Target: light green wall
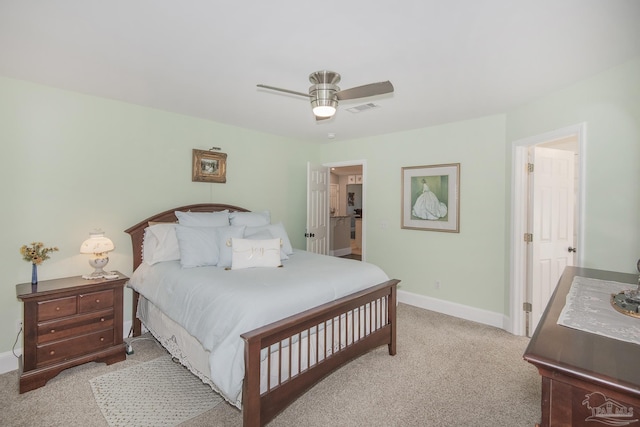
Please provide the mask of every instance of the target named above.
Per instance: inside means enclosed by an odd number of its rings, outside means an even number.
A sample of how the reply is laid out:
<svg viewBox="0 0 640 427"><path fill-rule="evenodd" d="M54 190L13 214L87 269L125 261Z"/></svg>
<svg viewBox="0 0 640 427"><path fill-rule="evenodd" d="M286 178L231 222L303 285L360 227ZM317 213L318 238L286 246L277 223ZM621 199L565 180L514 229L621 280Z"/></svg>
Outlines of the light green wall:
<svg viewBox="0 0 640 427"><path fill-rule="evenodd" d="M2 149L0 160L0 187L2 196L0 254L0 353L10 350L16 337L15 322L21 318L21 303L15 298L15 284L30 281L30 265L21 259L18 251L20 246L36 240L61 247L39 269L40 279L70 276L91 272L86 257L78 253L80 245L93 228L101 227L115 243L117 249L110 254L109 269L116 269L126 274L131 274L131 243L125 229L152 214L184 204L211 202L235 204L254 210L270 209L274 221L283 221L295 247L304 247L304 226L306 211L306 162L318 146L203 120L4 78L0 78L0 138ZM213 146L221 147L228 155L226 184L191 183L192 149L208 149ZM125 298L126 319L130 319L128 291Z"/></svg>
<svg viewBox="0 0 640 427"><path fill-rule="evenodd" d="M367 219L367 260L379 265L391 276L401 279L402 290L508 315L509 285L511 142L583 122L587 123L586 219L585 266L631 272L640 254L640 100L640 58L624 65L500 115L374 137L321 145L309 144L165 112L8 79L0 78L0 187L3 200L0 219L4 225L0 247L0 353L10 350L15 338L15 323L21 316L21 306L15 297L15 284L30 280L30 266L19 258L18 247L36 239L62 248L40 268L41 279L79 274L90 269L84 257L76 252L92 227L102 227L116 244L109 267L131 274L131 245L124 229L151 214L177 205L212 201L236 204L252 209L270 209L274 220L283 220L295 247L304 248L307 159L328 163L364 159L367 163L366 215ZM400 229L401 167L460 162L461 166L460 234ZM191 183L191 148L205 149L218 145L229 155L227 184ZM435 280L442 282L439 291L434 286Z"/></svg>
<svg viewBox="0 0 640 427"><path fill-rule="evenodd" d="M392 277L401 279L400 290L455 302L495 312L503 312L505 258L504 237L506 226L504 203L505 188L504 163L505 119L502 114L479 119L340 143L325 145L321 159L325 163L353 160L365 160L367 165L366 186L366 260L379 265ZM460 194L460 233L424 231L401 229L401 168L408 166L433 165L448 163L461 163ZM436 290L435 281L440 281L441 288Z"/></svg>
<svg viewBox="0 0 640 427"><path fill-rule="evenodd" d="M585 236L584 267L635 273L635 265L640 256L640 58L573 85L556 93L510 111L507 115L507 158L511 159L511 142L524 138L583 122L586 122L586 144L585 209Z"/></svg>

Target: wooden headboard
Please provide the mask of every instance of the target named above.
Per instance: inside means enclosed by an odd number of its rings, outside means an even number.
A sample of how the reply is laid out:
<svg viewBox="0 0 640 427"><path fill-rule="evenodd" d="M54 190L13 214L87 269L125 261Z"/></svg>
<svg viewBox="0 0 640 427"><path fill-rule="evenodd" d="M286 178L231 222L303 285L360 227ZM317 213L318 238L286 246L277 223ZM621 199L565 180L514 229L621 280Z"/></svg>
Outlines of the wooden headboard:
<svg viewBox="0 0 640 427"><path fill-rule="evenodd" d="M233 212L250 212L247 209L231 205L221 204L195 204L185 206L177 207L152 216L131 227L124 231L131 236L133 252L133 271L142 263L142 251L144 232L150 222L177 222L177 218L174 211L209 212L216 212L226 210Z"/></svg>

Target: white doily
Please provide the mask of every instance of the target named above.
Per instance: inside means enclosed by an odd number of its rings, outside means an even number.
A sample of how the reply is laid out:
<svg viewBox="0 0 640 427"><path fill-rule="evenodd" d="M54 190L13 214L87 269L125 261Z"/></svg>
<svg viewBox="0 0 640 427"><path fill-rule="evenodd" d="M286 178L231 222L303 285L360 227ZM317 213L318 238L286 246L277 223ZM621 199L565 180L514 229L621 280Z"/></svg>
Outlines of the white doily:
<svg viewBox="0 0 640 427"><path fill-rule="evenodd" d="M638 285L575 276L570 289L566 297L566 303L560 315L557 323L560 325L631 343L640 344L640 319L625 315L615 310L610 303L611 295L636 287Z"/></svg>

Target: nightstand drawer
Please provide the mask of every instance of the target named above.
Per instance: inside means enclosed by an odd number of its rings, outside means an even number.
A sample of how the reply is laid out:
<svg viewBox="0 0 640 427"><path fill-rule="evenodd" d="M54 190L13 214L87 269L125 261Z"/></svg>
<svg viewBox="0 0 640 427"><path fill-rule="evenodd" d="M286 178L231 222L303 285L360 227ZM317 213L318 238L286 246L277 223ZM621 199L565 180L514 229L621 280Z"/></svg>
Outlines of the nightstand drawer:
<svg viewBox="0 0 640 427"><path fill-rule="evenodd" d="M109 309L59 320L44 322L38 324L38 330L37 343L42 344L62 339L73 336L77 336L98 330L102 330L106 328L113 327L114 315L113 308Z"/></svg>
<svg viewBox="0 0 640 427"><path fill-rule="evenodd" d="M42 321L59 318L71 315L76 314L77 300L75 296L62 298L42 302L38 302L37 314L38 321Z"/></svg>
<svg viewBox="0 0 640 427"><path fill-rule="evenodd" d="M78 295L78 313L85 313L102 309L113 307L114 295L113 288L108 290Z"/></svg>
<svg viewBox="0 0 640 427"><path fill-rule="evenodd" d="M86 353L90 353L100 349L109 347L114 344L114 330L111 328L78 337L37 346L37 366L40 366L63 360L72 358Z"/></svg>

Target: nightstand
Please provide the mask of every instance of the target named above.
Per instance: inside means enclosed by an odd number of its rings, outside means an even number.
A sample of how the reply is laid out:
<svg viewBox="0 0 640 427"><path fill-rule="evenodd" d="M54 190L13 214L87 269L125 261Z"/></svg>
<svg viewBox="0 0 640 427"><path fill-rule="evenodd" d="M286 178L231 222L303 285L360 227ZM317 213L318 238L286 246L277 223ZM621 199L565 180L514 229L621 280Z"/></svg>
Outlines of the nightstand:
<svg viewBox="0 0 640 427"><path fill-rule="evenodd" d="M19 362L20 394L43 386L51 379L65 369L92 361L110 364L125 360L126 356L123 340L123 288L129 278L118 272L118 278L87 280L80 276L41 281L33 288L30 282L16 285L16 295L24 304L23 333L24 338L23 353Z"/></svg>

